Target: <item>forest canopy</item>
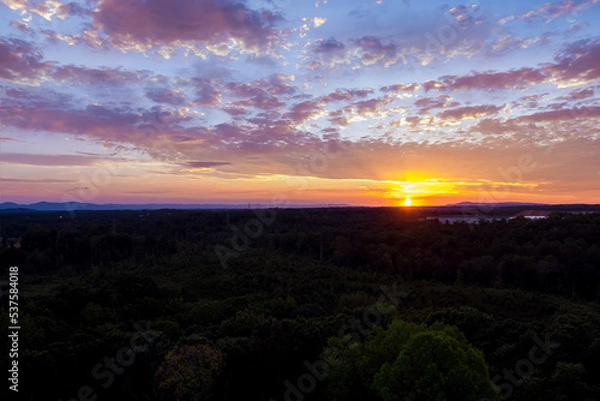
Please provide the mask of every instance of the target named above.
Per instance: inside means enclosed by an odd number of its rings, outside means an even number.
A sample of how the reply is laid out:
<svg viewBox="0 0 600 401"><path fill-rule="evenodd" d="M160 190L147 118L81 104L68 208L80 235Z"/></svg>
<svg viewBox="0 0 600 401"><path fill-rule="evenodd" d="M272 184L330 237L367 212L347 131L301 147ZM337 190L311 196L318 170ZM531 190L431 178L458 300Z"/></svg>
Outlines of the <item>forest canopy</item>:
<svg viewBox="0 0 600 401"><path fill-rule="evenodd" d="M120 211L63 213L29 212L0 214L0 266L7 276L9 266L19 266L22 337L22 390L28 400L78 399L79 391L101 398L131 400L224 399L280 400L296 396L308 400L368 400L455 399L492 400L509 395L512 400L599 399L600 364L600 214L555 213L545 220L505 219L474 224L445 224L425 217L418 209L357 209L264 210L261 232L244 230L250 220L261 221L253 210L223 211ZM326 376L323 363L334 345L340 350L337 366L329 363ZM4 292L2 308L8 303Z"/></svg>

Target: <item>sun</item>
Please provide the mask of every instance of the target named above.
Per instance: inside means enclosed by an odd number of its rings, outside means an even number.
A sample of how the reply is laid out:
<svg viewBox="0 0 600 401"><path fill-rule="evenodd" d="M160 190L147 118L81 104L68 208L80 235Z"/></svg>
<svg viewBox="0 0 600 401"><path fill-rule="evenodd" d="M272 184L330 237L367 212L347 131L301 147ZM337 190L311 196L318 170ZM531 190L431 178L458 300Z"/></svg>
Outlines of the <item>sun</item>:
<svg viewBox="0 0 600 401"><path fill-rule="evenodd" d="M404 201L404 206L409 207L413 205L413 203L410 197L406 197L406 199Z"/></svg>

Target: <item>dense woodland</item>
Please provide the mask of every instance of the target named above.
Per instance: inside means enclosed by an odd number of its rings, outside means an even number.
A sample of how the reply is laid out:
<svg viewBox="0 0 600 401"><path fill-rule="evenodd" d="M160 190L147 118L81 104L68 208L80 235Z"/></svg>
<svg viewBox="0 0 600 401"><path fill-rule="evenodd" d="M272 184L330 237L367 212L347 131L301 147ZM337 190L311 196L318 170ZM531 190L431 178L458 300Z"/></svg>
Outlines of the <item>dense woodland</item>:
<svg viewBox="0 0 600 401"><path fill-rule="evenodd" d="M389 208L335 208L207 211L0 212L0 266L6 281L9 266L19 266L21 342L19 357L21 369L20 394L28 400L318 400L600 400L600 214L554 213L549 219L532 221L522 218L472 224L444 224L422 218L433 211ZM6 287L2 294L3 325L8 327ZM10 348L6 336L1 349Z"/></svg>

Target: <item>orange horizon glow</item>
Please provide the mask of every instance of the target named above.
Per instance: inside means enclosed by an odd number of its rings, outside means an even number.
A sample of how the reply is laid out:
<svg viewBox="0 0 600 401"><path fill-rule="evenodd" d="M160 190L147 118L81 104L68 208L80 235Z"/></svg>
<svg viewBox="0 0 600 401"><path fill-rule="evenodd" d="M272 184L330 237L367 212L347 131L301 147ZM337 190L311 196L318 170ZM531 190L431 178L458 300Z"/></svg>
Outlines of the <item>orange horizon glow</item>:
<svg viewBox="0 0 600 401"><path fill-rule="evenodd" d="M184 175L175 180L167 174L148 174L142 177L143 187L132 188L126 177L115 176L100 180L86 180L77 186L54 183L43 189L33 187L26 181L22 184L17 183L0 193L0 202L35 203L40 201L63 202L143 204L148 203L197 204L246 204L277 205L346 204L360 206L438 206L463 202L483 203L526 202L552 204L583 203L596 203L593 199L600 199L600 190L592 190L585 193L549 194L543 190L544 182L494 181L480 179L470 180L434 177L426 173L406 172L404 180L342 179L279 175L255 177L221 178L212 177L200 179L192 174Z"/></svg>

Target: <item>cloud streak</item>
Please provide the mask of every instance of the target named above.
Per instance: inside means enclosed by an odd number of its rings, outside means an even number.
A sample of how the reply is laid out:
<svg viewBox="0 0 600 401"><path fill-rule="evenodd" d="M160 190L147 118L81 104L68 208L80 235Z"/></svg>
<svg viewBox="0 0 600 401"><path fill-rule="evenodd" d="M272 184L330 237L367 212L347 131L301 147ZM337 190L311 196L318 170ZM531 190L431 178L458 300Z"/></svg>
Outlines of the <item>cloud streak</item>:
<svg viewBox="0 0 600 401"><path fill-rule="evenodd" d="M124 51L143 51L168 46L182 46L186 41L202 47L202 51L218 54L228 54L231 47L250 52L264 51L273 45L278 39L274 25L281 17L271 12L265 11L261 12L250 9L242 2L231 0L194 0L190 1L176 0L150 0L142 2L134 0L105 0L100 2L99 9L93 13L94 27L105 33L113 46Z"/></svg>

